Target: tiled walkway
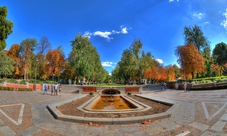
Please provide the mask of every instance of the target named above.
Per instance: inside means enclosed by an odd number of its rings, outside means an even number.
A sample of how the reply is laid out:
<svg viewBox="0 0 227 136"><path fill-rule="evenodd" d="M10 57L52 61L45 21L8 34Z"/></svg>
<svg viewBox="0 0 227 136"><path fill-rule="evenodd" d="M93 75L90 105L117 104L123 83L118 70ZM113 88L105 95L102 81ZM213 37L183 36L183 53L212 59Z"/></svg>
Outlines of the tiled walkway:
<svg viewBox="0 0 227 136"><path fill-rule="evenodd" d="M54 119L47 109L46 106L51 103L68 99L81 94L73 93L62 93L61 96L43 95L41 91L31 92L20 92L0 91L0 136L3 135L9 136L20 135L26 136L33 135L37 136L42 135L48 135L91 136L151 136L155 135L160 136L176 135L181 136L187 135L188 136L192 135L197 136L226 136L227 134L227 90L205 91L195 91L187 92L172 90L166 90L168 91L161 92L147 91L140 95L147 98L164 99L171 100L181 105L178 108L170 118L159 120L156 121L147 125L143 124L112 125L96 126L92 126L76 123L66 122Z"/></svg>

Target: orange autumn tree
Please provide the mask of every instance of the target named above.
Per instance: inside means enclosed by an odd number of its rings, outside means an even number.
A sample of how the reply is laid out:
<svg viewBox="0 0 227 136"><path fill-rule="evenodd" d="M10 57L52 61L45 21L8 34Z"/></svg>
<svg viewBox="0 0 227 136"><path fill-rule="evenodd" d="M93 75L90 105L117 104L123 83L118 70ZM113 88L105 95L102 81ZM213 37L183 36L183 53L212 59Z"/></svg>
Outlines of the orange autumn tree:
<svg viewBox="0 0 227 136"><path fill-rule="evenodd" d="M170 65L168 66L166 66L167 82L168 81L172 81L176 80L176 75L175 74L174 67Z"/></svg>
<svg viewBox="0 0 227 136"><path fill-rule="evenodd" d="M167 80L167 76L166 69L163 67L158 67L158 80L162 81L166 81Z"/></svg>
<svg viewBox="0 0 227 136"><path fill-rule="evenodd" d="M45 67L46 75L47 78L51 76L59 76L64 68L65 67L65 63L64 56L58 49L54 50L49 50L46 56L46 59L48 62Z"/></svg>
<svg viewBox="0 0 227 136"><path fill-rule="evenodd" d="M10 49L6 52L9 57L14 60L15 63L14 68L14 76L19 76L20 74L20 53L19 55L20 51L20 45L18 44L13 44Z"/></svg>
<svg viewBox="0 0 227 136"><path fill-rule="evenodd" d="M204 72L205 70L205 65L204 67L205 60L204 58L197 49L196 49L194 44L190 43L186 44L188 45L180 46L178 46L175 51L175 54L180 58L177 60L180 65L182 69L184 74L186 75L191 74L191 77L194 78L194 76L198 73Z"/></svg>
<svg viewBox="0 0 227 136"><path fill-rule="evenodd" d="M220 66L217 64L212 64L211 67L213 71L214 71L216 75L221 76L224 70L224 69L227 65L225 63L224 67Z"/></svg>
<svg viewBox="0 0 227 136"><path fill-rule="evenodd" d="M76 73L75 69L71 66L70 61L74 60L73 59L73 57L72 52L70 52L67 59L66 58L65 67L63 71L60 75L60 76L62 79L67 78L68 79L75 80L76 78Z"/></svg>
<svg viewBox="0 0 227 136"><path fill-rule="evenodd" d="M144 76L145 78L149 78L154 80L158 80L158 71L156 66L153 66L148 69L144 70Z"/></svg>

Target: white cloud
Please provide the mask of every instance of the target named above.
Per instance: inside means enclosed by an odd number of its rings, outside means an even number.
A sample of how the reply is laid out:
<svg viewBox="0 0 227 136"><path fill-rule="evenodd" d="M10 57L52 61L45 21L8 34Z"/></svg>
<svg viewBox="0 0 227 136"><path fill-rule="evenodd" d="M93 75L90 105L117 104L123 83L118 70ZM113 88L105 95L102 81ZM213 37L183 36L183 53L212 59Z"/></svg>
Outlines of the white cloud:
<svg viewBox="0 0 227 136"><path fill-rule="evenodd" d="M157 61L161 64L163 64L163 60L159 59L154 59Z"/></svg>
<svg viewBox="0 0 227 136"><path fill-rule="evenodd" d="M199 19L202 19L204 17L204 13L194 13L193 16Z"/></svg>
<svg viewBox="0 0 227 136"><path fill-rule="evenodd" d="M118 31L112 30L113 35L114 34L118 34L122 32Z"/></svg>
<svg viewBox="0 0 227 136"><path fill-rule="evenodd" d="M169 0L169 3L174 2L174 0ZM179 0L175 0L178 2L179 2Z"/></svg>
<svg viewBox="0 0 227 136"><path fill-rule="evenodd" d="M207 21L202 24L204 25L209 24L211 23Z"/></svg>
<svg viewBox="0 0 227 136"><path fill-rule="evenodd" d="M222 21L221 24L227 32L227 8L226 11L222 14L225 16L225 20Z"/></svg>
<svg viewBox="0 0 227 136"><path fill-rule="evenodd" d="M109 37L112 33L107 31L103 32L99 31L96 31L96 33L95 31L93 35L95 36L99 36L105 38L109 40L113 38Z"/></svg>
<svg viewBox="0 0 227 136"><path fill-rule="evenodd" d="M126 34L129 32L127 30L129 29L126 27L120 26L121 28L121 33Z"/></svg>
<svg viewBox="0 0 227 136"><path fill-rule="evenodd" d="M123 27L122 25L120 26L121 30L119 31L114 30L110 31L103 31L105 32L101 31L97 31L92 33L88 31L85 32L83 36L90 38L92 37L90 36L99 36L103 38L107 39L107 41L109 41L114 38L110 36L114 34L127 34L129 29L130 31L132 28Z"/></svg>
<svg viewBox="0 0 227 136"><path fill-rule="evenodd" d="M102 66L105 67L112 67L115 63L108 61L104 62L102 62Z"/></svg>
<svg viewBox="0 0 227 136"><path fill-rule="evenodd" d="M87 37L90 39L92 35L93 34L88 31L85 31L84 35L82 36Z"/></svg>

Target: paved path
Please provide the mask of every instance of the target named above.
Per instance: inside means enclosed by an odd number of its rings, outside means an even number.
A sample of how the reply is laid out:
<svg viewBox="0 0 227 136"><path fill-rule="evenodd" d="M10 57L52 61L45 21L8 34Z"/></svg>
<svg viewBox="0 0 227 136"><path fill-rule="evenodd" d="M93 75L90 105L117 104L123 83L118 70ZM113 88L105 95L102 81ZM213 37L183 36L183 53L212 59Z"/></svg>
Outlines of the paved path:
<svg viewBox="0 0 227 136"><path fill-rule="evenodd" d="M22 92L0 91L0 136L3 135L9 136L20 135L26 136L33 135L37 136L42 135L48 135L91 136L151 136L155 135L160 136L172 135L176 136L188 136L192 135L197 136L227 136L227 90L205 91L193 91L185 93L183 91L169 90L161 92L145 90L140 96L158 99L168 99L181 105L179 107L170 118L160 120L147 124L110 125L100 126L92 126L76 123L66 122L54 119L53 117L46 108L47 104L64 100L80 95L81 94L66 92L61 94L61 96L43 95L41 91L31 92Z"/></svg>

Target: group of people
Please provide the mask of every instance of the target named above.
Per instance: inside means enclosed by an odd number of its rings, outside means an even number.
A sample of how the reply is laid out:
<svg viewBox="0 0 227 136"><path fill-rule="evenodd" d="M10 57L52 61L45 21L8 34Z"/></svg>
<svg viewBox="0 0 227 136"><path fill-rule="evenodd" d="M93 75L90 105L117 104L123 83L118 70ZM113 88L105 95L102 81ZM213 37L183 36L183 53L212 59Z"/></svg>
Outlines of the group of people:
<svg viewBox="0 0 227 136"><path fill-rule="evenodd" d="M51 95L58 95L58 90L60 94L62 89L62 88L61 84L53 84L49 85L46 83L44 83L43 86L43 91L44 91L43 95L48 93L46 92L51 89Z"/></svg>
<svg viewBox="0 0 227 136"><path fill-rule="evenodd" d="M167 90L167 86L166 82L163 82L162 84L162 88L163 92L165 90Z"/></svg>
<svg viewBox="0 0 227 136"><path fill-rule="evenodd" d="M186 92L190 92L190 83L189 82L185 82L184 87L184 91ZM163 91L167 89L167 84L164 82L162 82L162 89Z"/></svg>
<svg viewBox="0 0 227 136"><path fill-rule="evenodd" d="M190 83L189 82L185 82L184 86L185 92L190 92Z"/></svg>

